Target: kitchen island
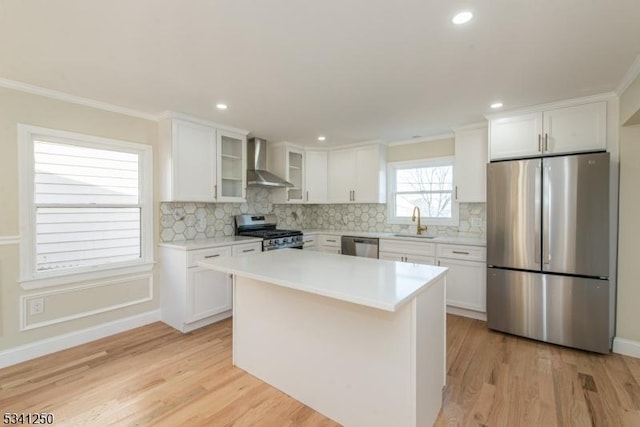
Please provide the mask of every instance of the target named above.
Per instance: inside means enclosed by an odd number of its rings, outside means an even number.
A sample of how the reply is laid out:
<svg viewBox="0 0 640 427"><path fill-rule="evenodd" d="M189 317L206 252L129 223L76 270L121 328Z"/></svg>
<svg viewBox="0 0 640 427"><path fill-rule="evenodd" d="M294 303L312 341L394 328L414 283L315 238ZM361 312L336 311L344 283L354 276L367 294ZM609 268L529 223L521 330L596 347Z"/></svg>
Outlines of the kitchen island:
<svg viewBox="0 0 640 427"><path fill-rule="evenodd" d="M343 425L352 426L432 426L442 405L442 391L446 377L445 354L445 278L446 268L289 249L284 249L235 258L225 257L198 262L200 266L234 275L233 330L233 364Z"/></svg>

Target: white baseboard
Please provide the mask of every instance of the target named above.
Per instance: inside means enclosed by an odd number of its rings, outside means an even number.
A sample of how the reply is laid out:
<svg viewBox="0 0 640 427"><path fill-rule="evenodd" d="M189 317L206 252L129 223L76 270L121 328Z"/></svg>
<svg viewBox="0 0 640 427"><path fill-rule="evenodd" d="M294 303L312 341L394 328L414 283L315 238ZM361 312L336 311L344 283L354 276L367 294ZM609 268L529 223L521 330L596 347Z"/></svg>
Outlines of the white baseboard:
<svg viewBox="0 0 640 427"><path fill-rule="evenodd" d="M487 317L485 312L482 312L471 310L459 308L457 307L447 306L445 311L449 314L452 314L484 321L486 321Z"/></svg>
<svg viewBox="0 0 640 427"><path fill-rule="evenodd" d="M640 342L617 337L615 337L613 343L613 352L620 354L637 358L640 358Z"/></svg>
<svg viewBox="0 0 640 427"><path fill-rule="evenodd" d="M0 368L9 366L89 342L161 320L160 319L160 310L155 310L125 318L88 328L49 338L13 348L0 352Z"/></svg>

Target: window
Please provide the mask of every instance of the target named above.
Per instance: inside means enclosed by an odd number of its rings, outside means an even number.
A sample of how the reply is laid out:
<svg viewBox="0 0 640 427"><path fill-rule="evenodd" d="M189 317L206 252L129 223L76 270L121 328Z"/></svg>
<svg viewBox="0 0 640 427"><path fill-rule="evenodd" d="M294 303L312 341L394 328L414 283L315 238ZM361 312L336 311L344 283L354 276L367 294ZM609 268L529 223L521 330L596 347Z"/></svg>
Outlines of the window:
<svg viewBox="0 0 640 427"><path fill-rule="evenodd" d="M388 223L407 224L411 223L413 209L417 206L420 210L422 221L427 224L440 225L458 225L458 206L454 199L453 166L455 160L451 157L405 162L389 163L388 168Z"/></svg>
<svg viewBox="0 0 640 427"><path fill-rule="evenodd" d="M23 282L90 272L108 271L113 275L113 269L148 264L152 258L151 225L152 221L151 180L151 147L143 145L21 125L20 129L21 159L23 170L21 178L21 266Z"/></svg>

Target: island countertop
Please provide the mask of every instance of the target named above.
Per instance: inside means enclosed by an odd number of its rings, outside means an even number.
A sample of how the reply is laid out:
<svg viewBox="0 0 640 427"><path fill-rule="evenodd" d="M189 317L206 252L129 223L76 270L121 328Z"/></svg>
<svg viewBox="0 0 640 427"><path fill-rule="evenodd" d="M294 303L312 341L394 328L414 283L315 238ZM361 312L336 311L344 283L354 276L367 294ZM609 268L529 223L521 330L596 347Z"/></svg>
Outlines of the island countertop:
<svg viewBox="0 0 640 427"><path fill-rule="evenodd" d="M250 278L301 291L392 312L396 311L446 273L447 268L442 267L366 258L292 249L282 249L239 257L222 257L197 262L202 267Z"/></svg>

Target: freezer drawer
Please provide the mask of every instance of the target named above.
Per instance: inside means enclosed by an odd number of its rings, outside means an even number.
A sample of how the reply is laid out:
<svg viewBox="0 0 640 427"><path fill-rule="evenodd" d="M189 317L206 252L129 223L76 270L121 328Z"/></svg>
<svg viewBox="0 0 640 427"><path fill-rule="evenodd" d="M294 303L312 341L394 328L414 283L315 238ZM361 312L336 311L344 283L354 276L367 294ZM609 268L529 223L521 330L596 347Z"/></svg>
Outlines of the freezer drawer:
<svg viewBox="0 0 640 427"><path fill-rule="evenodd" d="M603 280L487 268L487 320L489 328L538 340L601 353L608 353L611 345L609 334L609 280Z"/></svg>

